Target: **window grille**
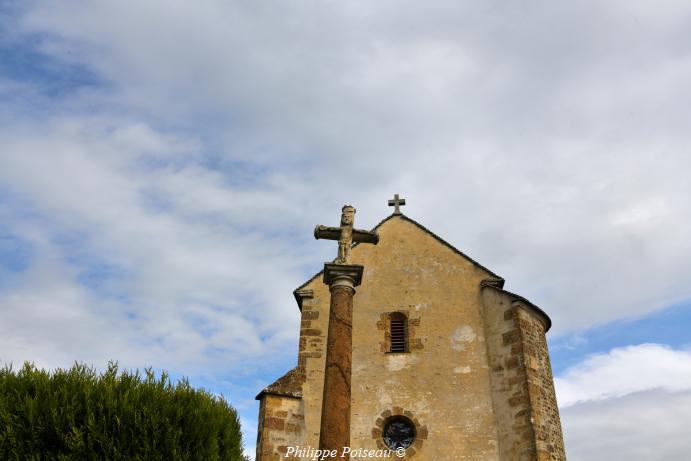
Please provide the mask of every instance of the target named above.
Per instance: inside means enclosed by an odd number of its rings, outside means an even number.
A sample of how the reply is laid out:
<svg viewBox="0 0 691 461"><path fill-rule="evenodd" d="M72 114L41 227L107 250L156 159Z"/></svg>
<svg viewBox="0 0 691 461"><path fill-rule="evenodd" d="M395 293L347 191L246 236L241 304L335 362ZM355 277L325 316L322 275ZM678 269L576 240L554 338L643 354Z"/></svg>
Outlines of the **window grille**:
<svg viewBox="0 0 691 461"><path fill-rule="evenodd" d="M403 314L395 313L390 315L390 352L407 352L407 319Z"/></svg>

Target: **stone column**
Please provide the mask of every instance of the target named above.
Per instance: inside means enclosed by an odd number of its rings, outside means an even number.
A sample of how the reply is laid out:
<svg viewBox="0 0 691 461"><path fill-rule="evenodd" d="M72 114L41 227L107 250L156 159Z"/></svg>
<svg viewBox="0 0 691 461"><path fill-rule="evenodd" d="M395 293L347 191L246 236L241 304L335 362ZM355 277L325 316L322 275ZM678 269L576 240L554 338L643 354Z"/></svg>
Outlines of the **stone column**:
<svg viewBox="0 0 691 461"><path fill-rule="evenodd" d="M356 286L360 284L364 267L360 265L330 264L326 263L324 269L324 281L330 288L331 295L326 355L319 448L323 450L337 450L338 456L342 453L343 448L349 446L350 442L352 344L352 320L353 298ZM342 459L350 459L347 455Z"/></svg>

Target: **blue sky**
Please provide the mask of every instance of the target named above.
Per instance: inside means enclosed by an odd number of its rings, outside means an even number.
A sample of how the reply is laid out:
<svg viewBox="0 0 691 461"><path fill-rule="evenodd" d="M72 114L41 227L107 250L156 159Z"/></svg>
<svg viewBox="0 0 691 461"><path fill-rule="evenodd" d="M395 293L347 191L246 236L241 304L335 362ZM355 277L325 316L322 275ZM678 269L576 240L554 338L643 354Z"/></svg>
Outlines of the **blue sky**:
<svg viewBox="0 0 691 461"><path fill-rule="evenodd" d="M660 310L648 315L636 318L616 321L574 333L551 337L549 343L554 373L558 375L567 369L583 360L584 356L605 352L615 348L647 343L658 344L664 344L677 349L689 349L691 345L691 338L688 333L688 327L691 323L691 303L687 302Z"/></svg>
<svg viewBox="0 0 691 461"><path fill-rule="evenodd" d="M554 319L549 338L569 460L642 459L663 439L666 460L684 459L690 444L678 431L691 423L691 285L689 189L691 96L691 8L683 2L494 3L478 5L468 2L367 2L271 3L47 0L1 3L0 14L0 362L18 364L28 359L49 369L81 361L103 368L113 358L124 367L164 369L227 397L240 411L250 455L256 438L256 393L295 364L299 318L291 292L332 257L332 247L313 241L313 225L336 220L342 203L355 203L360 227L372 227L391 212L386 202L396 192L408 199L404 212L506 279L506 287L539 305ZM636 425L633 411L667 421L654 427Z"/></svg>

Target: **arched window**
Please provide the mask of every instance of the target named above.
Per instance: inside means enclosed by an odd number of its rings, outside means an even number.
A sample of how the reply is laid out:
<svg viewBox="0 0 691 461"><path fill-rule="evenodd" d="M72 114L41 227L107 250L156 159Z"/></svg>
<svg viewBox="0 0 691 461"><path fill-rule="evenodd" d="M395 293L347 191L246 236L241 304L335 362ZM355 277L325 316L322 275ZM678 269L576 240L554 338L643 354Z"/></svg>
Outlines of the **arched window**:
<svg viewBox="0 0 691 461"><path fill-rule="evenodd" d="M407 352L408 350L407 318L404 314L397 312L390 314L389 319L390 345L389 352Z"/></svg>

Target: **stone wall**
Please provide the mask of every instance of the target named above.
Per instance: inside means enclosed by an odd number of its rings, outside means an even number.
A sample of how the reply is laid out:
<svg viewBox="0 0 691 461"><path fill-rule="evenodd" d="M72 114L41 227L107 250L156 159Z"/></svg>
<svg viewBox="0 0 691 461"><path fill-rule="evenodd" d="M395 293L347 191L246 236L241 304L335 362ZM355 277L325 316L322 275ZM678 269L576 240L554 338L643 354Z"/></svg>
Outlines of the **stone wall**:
<svg viewBox="0 0 691 461"><path fill-rule="evenodd" d="M309 298L304 298L302 302L302 319L299 358L299 365L305 369L305 382L302 387L305 422L305 430L303 438L303 446L318 447L319 439L325 361L326 355L326 337L328 330L330 295L328 288L319 277L312 282L308 287L312 294Z"/></svg>
<svg viewBox="0 0 691 461"><path fill-rule="evenodd" d="M545 319L529 305L512 294L488 285L483 290L484 312L486 323L488 358L490 363L494 413L496 418L500 456L502 460L550 461L565 460L562 434L545 336Z"/></svg>
<svg viewBox="0 0 691 461"><path fill-rule="evenodd" d="M259 421L256 454L256 461L277 461L282 459L289 446L302 445L302 438L304 427L304 415L300 398L267 394L263 394L260 399Z"/></svg>
<svg viewBox="0 0 691 461"><path fill-rule="evenodd" d="M526 383L526 376L521 357L520 337L513 314L512 299L500 290L489 287L483 290L484 312L486 327L488 358L491 374L491 381L493 404L497 427L500 459L513 460L532 460L535 456L534 434L530 422L530 406Z"/></svg>
<svg viewBox="0 0 691 461"><path fill-rule="evenodd" d="M520 342L527 381L527 386L531 409L531 419L536 443L537 461L561 461L566 459L564 450L563 439L549 355L546 341L544 325L519 301L515 303L514 315L521 338Z"/></svg>

